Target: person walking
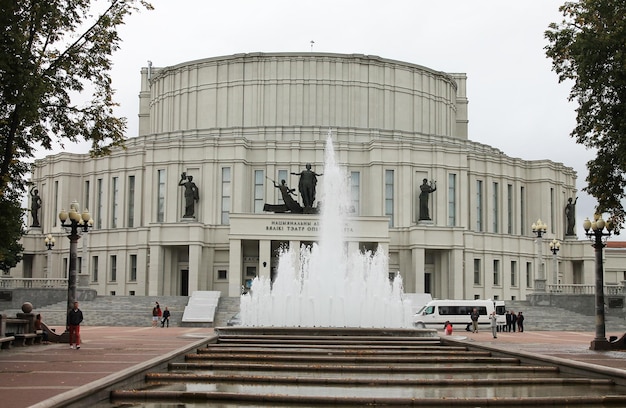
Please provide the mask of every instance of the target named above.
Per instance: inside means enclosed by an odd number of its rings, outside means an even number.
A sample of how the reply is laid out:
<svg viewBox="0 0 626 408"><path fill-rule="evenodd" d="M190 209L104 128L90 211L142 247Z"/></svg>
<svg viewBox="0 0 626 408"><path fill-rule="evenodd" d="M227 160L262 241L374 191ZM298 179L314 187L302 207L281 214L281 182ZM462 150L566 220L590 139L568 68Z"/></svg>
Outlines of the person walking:
<svg viewBox="0 0 626 408"><path fill-rule="evenodd" d="M158 322L159 318L160 310L160 306L158 302L156 302L155 305L152 310L152 327L157 327Z"/></svg>
<svg viewBox="0 0 626 408"><path fill-rule="evenodd" d="M83 320L83 314L79 307L79 302L75 301L73 305L73 309L68 312L67 319L67 329L69 332L69 336L70 348L75 349L80 349L80 325Z"/></svg>
<svg viewBox="0 0 626 408"><path fill-rule="evenodd" d="M161 325L162 328L166 326L165 325L166 323L168 328L169 328L169 324L170 312L167 306L166 306L162 316Z"/></svg>
<svg viewBox="0 0 626 408"><path fill-rule="evenodd" d="M525 318L522 313L521 311L520 311L517 316L517 323L519 333L524 331L524 325L523 323Z"/></svg>
<svg viewBox="0 0 626 408"><path fill-rule="evenodd" d="M489 317L490 321L490 325L492 333L494 339L497 338L497 318L496 313L494 310Z"/></svg>
<svg viewBox="0 0 626 408"><path fill-rule="evenodd" d="M472 329L473 333L477 333L478 331L478 325L479 313L476 308L473 308L472 312L470 314L470 318L472 322Z"/></svg>

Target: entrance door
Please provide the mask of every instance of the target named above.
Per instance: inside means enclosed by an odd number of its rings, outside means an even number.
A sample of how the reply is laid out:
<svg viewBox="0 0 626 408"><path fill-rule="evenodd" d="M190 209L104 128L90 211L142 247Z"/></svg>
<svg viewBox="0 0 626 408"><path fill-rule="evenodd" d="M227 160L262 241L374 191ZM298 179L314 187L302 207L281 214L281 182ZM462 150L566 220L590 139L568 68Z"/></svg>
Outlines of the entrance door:
<svg viewBox="0 0 626 408"><path fill-rule="evenodd" d="M181 277L180 296L189 296L188 291L189 293L189 270L187 269L182 269L180 272Z"/></svg>
<svg viewBox="0 0 626 408"><path fill-rule="evenodd" d="M435 296L435 291L434 272L435 272L434 265L430 264L426 264L424 267L424 287L425 293L429 293L435 297L441 297L439 296Z"/></svg>

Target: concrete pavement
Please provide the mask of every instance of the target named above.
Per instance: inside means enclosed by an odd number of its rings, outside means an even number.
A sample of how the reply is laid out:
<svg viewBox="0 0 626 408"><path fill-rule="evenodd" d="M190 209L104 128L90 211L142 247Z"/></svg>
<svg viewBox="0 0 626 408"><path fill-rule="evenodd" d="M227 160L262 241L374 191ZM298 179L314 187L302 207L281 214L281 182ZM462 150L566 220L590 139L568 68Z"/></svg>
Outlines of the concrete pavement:
<svg viewBox="0 0 626 408"><path fill-rule="evenodd" d="M82 345L81 350L71 350L68 344L36 345L0 351L0 393L3 406L40 408L63 406L70 399L89 389L95 390L113 382L117 377L131 373L139 377L143 375L143 371L182 352L191 351L205 344L213 334L213 329L203 328L99 327L81 327ZM450 337L440 332L441 337L506 351L531 353L535 355L555 357L568 360L574 363L590 364L608 367L626 378L626 351L595 352L588 349L594 334L589 332L563 332L527 331L523 333L499 333L498 338L494 340L489 331L485 330L478 333L456 332ZM620 336L624 333L607 333L607 337L611 335Z"/></svg>

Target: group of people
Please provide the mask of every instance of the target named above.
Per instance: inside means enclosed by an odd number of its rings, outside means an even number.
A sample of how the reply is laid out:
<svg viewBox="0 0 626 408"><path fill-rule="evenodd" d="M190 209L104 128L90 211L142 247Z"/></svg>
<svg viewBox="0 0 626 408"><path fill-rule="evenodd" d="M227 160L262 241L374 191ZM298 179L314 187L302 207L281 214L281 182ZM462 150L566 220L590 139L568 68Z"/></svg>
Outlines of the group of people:
<svg viewBox="0 0 626 408"><path fill-rule="evenodd" d="M161 310L159 302L155 302L155 306L153 307L152 314L152 327L157 327L160 322L162 328L167 326L169 329L169 320L171 314L167 306L165 310Z"/></svg>
<svg viewBox="0 0 626 408"><path fill-rule="evenodd" d="M511 311L507 311L505 316L506 318L506 324L503 329L506 332L524 332L524 317L521 311L516 314L512 309Z"/></svg>

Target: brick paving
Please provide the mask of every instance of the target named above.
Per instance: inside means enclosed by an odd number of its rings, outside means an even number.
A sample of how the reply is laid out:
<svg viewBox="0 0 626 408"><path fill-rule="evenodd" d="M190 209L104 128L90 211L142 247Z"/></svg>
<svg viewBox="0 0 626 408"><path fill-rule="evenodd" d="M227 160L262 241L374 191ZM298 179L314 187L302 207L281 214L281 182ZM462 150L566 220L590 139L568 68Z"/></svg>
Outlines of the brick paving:
<svg viewBox="0 0 626 408"><path fill-rule="evenodd" d="M16 408L34 406L38 408L62 406L63 397L80 387L103 382L122 372L160 357L192 347L214 334L211 328L190 328L172 327L168 329L145 327L120 327L86 326L80 329L84 341L80 350L71 350L67 344L36 345L0 351L0 385L1 405ZM588 350L595 333L567 331L558 332L528 331L521 333L499 333L498 338L493 340L490 331L484 330L478 333L455 332L452 337L456 340L497 348L507 351L522 351L622 370L626 376L626 351L613 351L599 352ZM613 335L620 337L624 333L607 333L607 337Z"/></svg>

